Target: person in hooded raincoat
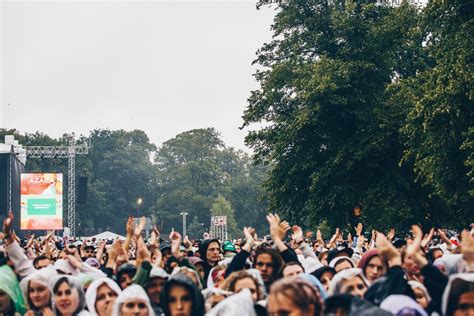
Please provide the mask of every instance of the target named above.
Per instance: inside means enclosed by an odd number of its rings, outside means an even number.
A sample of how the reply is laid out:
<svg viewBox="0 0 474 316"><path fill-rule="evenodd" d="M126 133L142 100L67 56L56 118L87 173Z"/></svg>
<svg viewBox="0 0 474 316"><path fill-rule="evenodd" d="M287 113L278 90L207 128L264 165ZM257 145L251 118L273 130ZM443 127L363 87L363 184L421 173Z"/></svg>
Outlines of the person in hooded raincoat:
<svg viewBox="0 0 474 316"><path fill-rule="evenodd" d="M450 277L442 298L442 314L446 316L470 316L474 314L474 273L462 273L451 275Z"/></svg>
<svg viewBox="0 0 474 316"><path fill-rule="evenodd" d="M190 316L204 316L204 299L199 289L188 276L178 273L169 278L165 284L161 294L162 307L166 316L172 316L179 312L181 315Z"/></svg>
<svg viewBox="0 0 474 316"><path fill-rule="evenodd" d="M11 268L7 265L0 266L0 315L14 315L15 313L24 314L26 310L23 297L22 295L17 277Z"/></svg>
<svg viewBox="0 0 474 316"><path fill-rule="evenodd" d="M132 284L123 290L117 298L114 304L112 316L131 315L130 314L142 316L155 316L154 312L147 294L144 289L140 286L136 284Z"/></svg>
<svg viewBox="0 0 474 316"><path fill-rule="evenodd" d="M51 281L50 287L53 294L53 310L55 315L68 316L76 315L79 316L89 316L90 314L84 309L86 305L85 296L81 283L77 277L68 275L60 275Z"/></svg>
<svg viewBox="0 0 474 316"><path fill-rule="evenodd" d="M96 280L91 283L88 288L86 292L85 297L89 313L93 316L104 316L109 315L118 296L122 291L116 282L109 278L105 277Z"/></svg>
<svg viewBox="0 0 474 316"><path fill-rule="evenodd" d="M51 310L52 312L52 292L49 286L50 283L58 274L52 265L48 266L36 271L25 278L21 280L20 284L23 294L26 299L28 310L34 313L40 313L38 312L46 313Z"/></svg>

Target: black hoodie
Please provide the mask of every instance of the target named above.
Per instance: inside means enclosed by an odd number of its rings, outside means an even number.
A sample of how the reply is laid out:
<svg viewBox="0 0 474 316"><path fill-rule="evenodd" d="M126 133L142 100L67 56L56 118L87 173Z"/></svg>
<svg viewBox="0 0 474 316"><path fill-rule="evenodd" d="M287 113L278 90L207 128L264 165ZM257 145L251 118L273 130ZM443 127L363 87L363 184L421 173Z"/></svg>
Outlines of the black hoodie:
<svg viewBox="0 0 474 316"><path fill-rule="evenodd" d="M192 298L192 311L191 316L203 316L205 311L204 304L204 299L198 287L194 284L190 278L182 274L179 273L172 276L165 284L163 288L161 293L161 297L160 301L164 312L166 316L170 315L169 305L168 305L170 293L172 286L177 285L184 287L188 290Z"/></svg>
<svg viewBox="0 0 474 316"><path fill-rule="evenodd" d="M207 281L210 271L215 265L213 266L208 263L207 258L207 251L211 242L217 242L220 248L220 243L218 239L207 239L209 240L205 240L200 244L199 249L200 258L203 260L203 265L205 274L204 281L204 287L206 287L207 283Z"/></svg>

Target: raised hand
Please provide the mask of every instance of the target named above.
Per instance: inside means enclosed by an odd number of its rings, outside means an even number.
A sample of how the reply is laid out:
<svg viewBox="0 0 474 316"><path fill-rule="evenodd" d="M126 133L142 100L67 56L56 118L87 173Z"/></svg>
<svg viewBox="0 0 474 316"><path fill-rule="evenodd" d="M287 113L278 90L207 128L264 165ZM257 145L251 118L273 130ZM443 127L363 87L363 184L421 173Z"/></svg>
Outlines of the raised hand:
<svg viewBox="0 0 474 316"><path fill-rule="evenodd" d="M291 228L291 227L287 221L282 221L279 225L279 236L281 240L285 239L286 234Z"/></svg>
<svg viewBox="0 0 474 316"><path fill-rule="evenodd" d="M49 230L46 236L45 237L45 241L48 242L51 238L52 237L53 237L55 231L53 230Z"/></svg>
<svg viewBox="0 0 474 316"><path fill-rule="evenodd" d="M133 220L132 216L129 216L127 221L126 226L127 236L131 237L133 235L134 229Z"/></svg>
<svg viewBox="0 0 474 316"><path fill-rule="evenodd" d="M138 224L136 228L135 226L134 235L134 236L138 238L140 235L141 237L142 232L146 225L146 218L144 216L140 219L139 226Z"/></svg>
<svg viewBox="0 0 474 316"><path fill-rule="evenodd" d="M395 247L392 244L385 236L385 235L379 232L376 235L376 244L380 254L384 259L388 261L390 267L398 265L401 265L401 257L399 253Z"/></svg>
<svg viewBox="0 0 474 316"><path fill-rule="evenodd" d="M349 245L352 245L353 241L353 239L351 233L349 232L347 236L347 238Z"/></svg>
<svg viewBox="0 0 474 316"><path fill-rule="evenodd" d="M192 244L187 235L186 235L183 240L183 244L186 249L188 249L192 248Z"/></svg>
<svg viewBox="0 0 474 316"><path fill-rule="evenodd" d="M244 227L243 230L243 232L246 242L252 243L252 245L254 241L255 229L254 229L251 227Z"/></svg>
<svg viewBox="0 0 474 316"><path fill-rule="evenodd" d="M329 242L329 246L330 248L334 248L336 245L336 241L339 236L340 232L339 228L336 228L336 232L335 233L331 238Z"/></svg>
<svg viewBox="0 0 474 316"><path fill-rule="evenodd" d="M434 228L431 228L429 233L422 239L421 244L421 248L424 249L426 248L431 241L434 235Z"/></svg>
<svg viewBox="0 0 474 316"><path fill-rule="evenodd" d="M173 255L177 258L183 257L180 250L180 247L182 239L181 235L177 232L173 230L171 234L170 233L171 250Z"/></svg>
<svg viewBox="0 0 474 316"><path fill-rule="evenodd" d="M439 236L441 240L449 245L451 245L451 243L445 232L441 229L438 229L438 236Z"/></svg>
<svg viewBox="0 0 474 316"><path fill-rule="evenodd" d="M245 239L246 242L245 243L243 247L242 245L242 249L250 253L255 242L254 236L256 236L255 230L253 228L249 227L245 227L243 228L243 232Z"/></svg>
<svg viewBox="0 0 474 316"><path fill-rule="evenodd" d="M26 248L30 248L34 242L35 238L35 234L32 234L29 239L27 243Z"/></svg>
<svg viewBox="0 0 474 316"><path fill-rule="evenodd" d="M276 214L268 214L267 217L266 217L269 224L270 232L270 234L273 240L282 239L280 236L280 221L281 223L280 217Z"/></svg>
<svg viewBox="0 0 474 316"><path fill-rule="evenodd" d="M423 256L421 249L421 245L423 237L423 234L421 228L417 225L413 225L411 230L414 237L413 241L407 245L406 251L406 255L411 257L420 267L421 268L427 265L428 263L427 259Z"/></svg>
<svg viewBox="0 0 474 316"><path fill-rule="evenodd" d="M150 238L148 245L149 245L151 250L155 250L155 249L159 248L158 242L158 238L156 233L155 230L152 230Z"/></svg>
<svg viewBox="0 0 474 316"><path fill-rule="evenodd" d="M5 240L10 238L12 234L12 230L11 227L13 223L14 216L12 211L10 211L5 219L3 223L3 231Z"/></svg>
<svg viewBox="0 0 474 316"><path fill-rule="evenodd" d="M392 241L395 236L395 229L393 228L391 228L388 233L387 236L388 240Z"/></svg>
<svg viewBox="0 0 474 316"><path fill-rule="evenodd" d="M323 242L324 245L324 242L321 231L319 230L317 230L316 236L316 240L319 241Z"/></svg>
<svg viewBox="0 0 474 316"><path fill-rule="evenodd" d="M362 223L358 223L356 229L357 236L361 236L363 232L363 225Z"/></svg>
<svg viewBox="0 0 474 316"><path fill-rule="evenodd" d="M293 241L296 241L294 242L299 243L303 241L303 232L301 228L299 226L295 225L292 228L292 234L291 236Z"/></svg>
<svg viewBox="0 0 474 316"><path fill-rule="evenodd" d="M153 224L152 232L154 232L156 236L157 240L160 236L160 232L155 224L154 226Z"/></svg>
<svg viewBox="0 0 474 316"><path fill-rule="evenodd" d="M146 246L144 241L143 238L138 238L137 243L137 252L136 250L137 265L138 267L141 266L141 263L146 260L151 263L151 254L147 247Z"/></svg>

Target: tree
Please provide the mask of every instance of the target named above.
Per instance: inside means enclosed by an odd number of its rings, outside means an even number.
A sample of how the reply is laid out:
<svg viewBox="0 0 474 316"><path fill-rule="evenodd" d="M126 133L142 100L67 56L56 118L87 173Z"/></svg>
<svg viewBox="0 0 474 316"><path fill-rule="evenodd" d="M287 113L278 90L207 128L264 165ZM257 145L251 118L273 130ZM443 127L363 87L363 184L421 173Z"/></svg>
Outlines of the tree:
<svg viewBox="0 0 474 316"><path fill-rule="evenodd" d="M180 221L179 213L186 210L192 217L197 216L199 222L210 223L209 211L218 190L225 184L225 176L218 164L217 155L224 146L219 134L214 128L197 129L178 134L177 136L163 143L155 157L155 166L157 183L160 192L156 202L157 216L167 222L166 226L169 230L173 226L178 226Z"/></svg>
<svg viewBox="0 0 474 316"><path fill-rule="evenodd" d="M237 227L237 223L236 223L234 211L231 204L221 195L218 195L212 204L211 213L212 216L227 216L227 228L228 234L230 239L234 238L239 235L239 231Z"/></svg>
<svg viewBox="0 0 474 316"><path fill-rule="evenodd" d="M472 211L474 206L473 193L473 149L472 142L473 136L474 110L473 98L474 74L473 62L474 56L473 45L474 27L473 20L474 5L471 1L455 0L442 2L434 1L430 2L424 11L423 25L426 35L426 44L424 49L430 58L429 67L400 83L403 87L409 108L405 125L401 128L405 138L406 151L404 157L406 163L412 164L418 181L432 191L432 195L442 200L446 206L442 214L444 223L457 224L460 218L470 221L474 219Z"/></svg>
<svg viewBox="0 0 474 316"><path fill-rule="evenodd" d="M140 215L147 215L156 198L153 167L151 157L156 149L143 131L135 130L130 132L122 130L111 131L107 130L92 130L91 135L92 147L85 159L90 162L77 170L88 176L89 180L87 204L77 206L77 210L82 226L103 230L108 229L118 232L124 232L124 222L128 215L138 217L138 207L140 207ZM142 198L144 204L137 206L137 198Z"/></svg>
<svg viewBox="0 0 474 316"><path fill-rule="evenodd" d="M202 238L204 233L206 230L204 223L199 222L199 221L197 216L194 216L192 221L190 223L187 228L188 233L190 237L191 238L196 239L200 239Z"/></svg>
<svg viewBox="0 0 474 316"><path fill-rule="evenodd" d="M263 68L255 74L261 88L252 92L243 118L245 127L255 123L267 122L266 127L248 133L246 141L255 151L255 160L271 167L270 175L266 183L271 209L285 214L289 220L302 225L315 224L326 218L331 226L343 226L352 221L352 210L355 205L363 205L363 217L370 219L370 224L382 228L395 224L399 227L408 227L413 221L426 218L427 208L435 205L414 180L413 172L409 167L399 166L403 151L403 142L399 131L403 123L399 118L400 113L388 102L391 84L411 75L424 66L422 46L423 34L418 26L419 15L416 9L406 4L396 7L379 5L374 1L346 1L294 0L282 5L275 19L273 41L263 46L255 62Z"/></svg>

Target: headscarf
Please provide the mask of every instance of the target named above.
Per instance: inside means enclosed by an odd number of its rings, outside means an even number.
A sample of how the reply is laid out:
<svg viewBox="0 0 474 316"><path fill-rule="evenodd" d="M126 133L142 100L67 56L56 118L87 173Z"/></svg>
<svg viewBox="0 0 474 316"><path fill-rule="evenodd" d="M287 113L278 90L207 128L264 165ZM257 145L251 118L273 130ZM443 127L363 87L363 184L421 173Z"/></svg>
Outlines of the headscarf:
<svg viewBox="0 0 474 316"><path fill-rule="evenodd" d="M236 294L230 296L219 303L205 315L210 316L239 316L243 315L250 316L257 316L254 307L254 302L251 293L249 289L244 289Z"/></svg>
<svg viewBox="0 0 474 316"><path fill-rule="evenodd" d="M0 289L8 295L13 303L16 313L24 314L26 311L24 300L21 292L19 283L15 274L11 268L7 265L0 266Z"/></svg>
<svg viewBox="0 0 474 316"><path fill-rule="evenodd" d="M29 308L34 310L35 308L29 298L28 292L30 281L33 281L41 284L47 288L50 293L52 298L52 292L49 286L51 282L54 278L58 276L56 269L52 265L48 265L48 266L36 271L33 273L22 279L20 283L20 287L23 293L26 302Z"/></svg>
<svg viewBox="0 0 474 316"><path fill-rule="evenodd" d="M318 269L313 272L309 273L311 274L317 278L321 281L320 279L324 273L329 272L331 272L334 276L337 272L334 269L334 268L328 266L324 266Z"/></svg>
<svg viewBox="0 0 474 316"><path fill-rule="evenodd" d="M109 278L105 277L96 280L91 283L88 288L86 292L85 297L88 309L88 310L92 316L96 316L97 315L97 311L96 310L95 305L97 298L97 292L99 287L105 284L113 291L118 295L122 292L120 288L116 282Z"/></svg>
<svg viewBox="0 0 474 316"><path fill-rule="evenodd" d="M356 266L354 262L350 257L344 256L338 256L340 257L336 257L329 262L329 267L334 268L335 268L336 265L343 261L347 261L351 264L352 268L355 268Z"/></svg>
<svg viewBox="0 0 474 316"><path fill-rule="evenodd" d="M132 279L134 277L137 271L136 267L133 264L127 263L123 264L118 268L118 269L116 277L117 282L120 283L121 276L124 274L130 275Z"/></svg>
<svg viewBox="0 0 474 316"><path fill-rule="evenodd" d="M123 303L131 299L140 299L146 302L147 307L149 316L154 316L155 314L150 302L148 295L142 287L136 284L132 284L122 291L117 298L114 305L112 316L120 316Z"/></svg>
<svg viewBox="0 0 474 316"><path fill-rule="evenodd" d="M57 316L59 313L54 303L54 297L57 293L54 293L54 288L61 282L62 282L65 278L67 283L68 283L70 287L76 289L78 293L79 304L75 314L81 313L84 309L86 305L85 297L83 289L79 279L76 277L68 275L57 275L50 283L50 288L53 294L53 310Z"/></svg>
<svg viewBox="0 0 474 316"><path fill-rule="evenodd" d="M413 290L417 288L421 290L422 290L425 295L427 299L427 302L430 303L431 301L431 297L427 289L421 282L413 280L408 281L408 283Z"/></svg>
<svg viewBox="0 0 474 316"><path fill-rule="evenodd" d="M182 266L184 267L176 267L173 271L171 275L184 274L183 272L189 272L193 274L196 279L198 283L198 284L195 285L201 290L203 289L202 281L199 274L196 270L186 267Z"/></svg>
<svg viewBox="0 0 474 316"><path fill-rule="evenodd" d="M306 257L308 258L304 258L301 260L300 261L303 267L305 272L310 274L315 271L323 267L323 265L319 260L314 258L315 257Z"/></svg>
<svg viewBox="0 0 474 316"><path fill-rule="evenodd" d="M442 297L442 315L452 316L458 303L459 298L463 293L470 292L474 292L474 273L461 273L459 274L455 274L450 276L446 287Z"/></svg>
<svg viewBox="0 0 474 316"><path fill-rule="evenodd" d="M365 276L365 269L372 258L379 256L379 252L378 249L370 249L363 255L358 264L358 268L360 268L363 272Z"/></svg>
<svg viewBox="0 0 474 316"><path fill-rule="evenodd" d="M368 280L364 277L361 269L359 268L349 268L351 269L346 269L336 273L330 283L329 288L328 295L331 296L339 294L345 294L340 292L341 290L342 284L344 280L348 280L353 278L359 276L364 283L368 288L369 284Z"/></svg>
<svg viewBox="0 0 474 316"><path fill-rule="evenodd" d="M59 259L54 263L54 267L58 272L70 275L76 275L80 272L75 268L66 260L62 259Z"/></svg>
<svg viewBox="0 0 474 316"><path fill-rule="evenodd" d="M211 299L214 295L218 295L223 296L226 298L234 294L233 292L224 290L219 288L211 287L212 288L207 288L205 289L201 292L204 298L205 306L205 311L209 311L213 308L211 308L211 303L212 305Z"/></svg>
<svg viewBox="0 0 474 316"><path fill-rule="evenodd" d="M324 301L327 297L327 294L325 290L323 285L321 283L316 277L311 274L305 273L301 273L297 276L300 278L304 280L310 284L315 288L318 290L320 296Z"/></svg>
<svg viewBox="0 0 474 316"><path fill-rule="evenodd" d="M410 297L403 295L396 294L398 295L390 295L381 303L380 308L384 309L384 310L388 311L394 315L401 316L405 315L422 316L428 316L425 310L414 300Z"/></svg>
<svg viewBox="0 0 474 316"><path fill-rule="evenodd" d="M260 289L261 294L262 292L262 297L265 298L267 297L267 293L268 294L266 289L265 284L262 278L259 270L255 269L252 268L245 271L254 277L254 279L256 279Z"/></svg>
<svg viewBox="0 0 474 316"><path fill-rule="evenodd" d="M169 297L171 289L174 285L178 285L186 288L189 292L192 299L192 316L200 316L204 315L204 300L202 295L200 291L197 286L193 283L191 279L185 275L181 274L175 274L169 278L162 289L160 301L164 302L162 306L165 315L169 316L170 314L169 305L165 302L169 302Z"/></svg>
<svg viewBox="0 0 474 316"><path fill-rule="evenodd" d="M439 258L434 261L433 265L439 268L443 266L444 272L445 274L449 276L460 272L460 266L463 260L462 258L462 254L444 254L443 256Z"/></svg>
<svg viewBox="0 0 474 316"><path fill-rule="evenodd" d="M161 278L165 279L169 278L169 274L163 269L159 267L155 266L152 266L152 268L150 271L149 277L150 279L157 278Z"/></svg>

